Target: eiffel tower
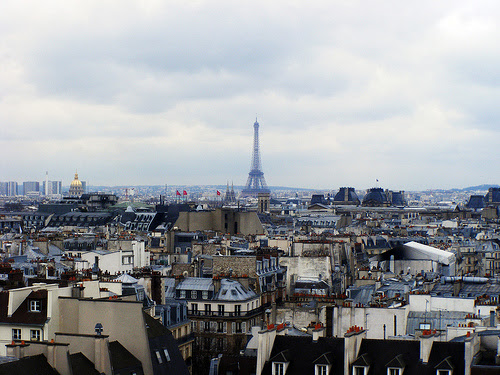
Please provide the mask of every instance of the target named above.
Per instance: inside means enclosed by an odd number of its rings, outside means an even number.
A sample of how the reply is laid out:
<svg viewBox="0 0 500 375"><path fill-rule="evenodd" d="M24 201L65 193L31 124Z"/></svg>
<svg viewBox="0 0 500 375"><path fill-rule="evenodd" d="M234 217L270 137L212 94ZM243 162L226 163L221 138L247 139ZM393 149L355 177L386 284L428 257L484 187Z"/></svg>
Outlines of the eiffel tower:
<svg viewBox="0 0 500 375"><path fill-rule="evenodd" d="M254 126L254 141L252 161L251 169L245 186L241 193L241 197L257 197L259 193L271 193L267 186L261 166L259 146L259 124L256 119Z"/></svg>

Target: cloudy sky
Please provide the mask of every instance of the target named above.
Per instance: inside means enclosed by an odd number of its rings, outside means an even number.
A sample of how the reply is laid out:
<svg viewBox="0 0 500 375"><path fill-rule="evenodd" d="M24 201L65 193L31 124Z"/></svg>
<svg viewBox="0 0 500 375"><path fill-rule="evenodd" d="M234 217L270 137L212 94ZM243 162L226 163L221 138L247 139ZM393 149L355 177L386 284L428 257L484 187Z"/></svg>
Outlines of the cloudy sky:
<svg viewBox="0 0 500 375"><path fill-rule="evenodd" d="M185 184L244 184L250 168L254 120L258 116L263 169L268 185L330 189L351 185L361 190L375 185L376 179L383 188L411 190L457 187L500 182L500 47L500 3L496 1L445 0L393 1L218 0L140 1L43 1L3 0L0 9L0 180L43 180L47 169L50 178L68 184L77 168L81 178L94 185Z"/></svg>

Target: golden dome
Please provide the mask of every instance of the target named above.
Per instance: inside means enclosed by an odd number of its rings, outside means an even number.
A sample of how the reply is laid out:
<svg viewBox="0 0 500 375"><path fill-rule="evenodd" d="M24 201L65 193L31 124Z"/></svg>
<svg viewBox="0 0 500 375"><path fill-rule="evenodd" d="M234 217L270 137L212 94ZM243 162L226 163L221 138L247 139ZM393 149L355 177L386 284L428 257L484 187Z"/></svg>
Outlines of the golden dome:
<svg viewBox="0 0 500 375"><path fill-rule="evenodd" d="M82 188L82 184L80 180L79 182L78 175L78 173L75 173L75 176L73 181L71 182L70 187L77 188Z"/></svg>

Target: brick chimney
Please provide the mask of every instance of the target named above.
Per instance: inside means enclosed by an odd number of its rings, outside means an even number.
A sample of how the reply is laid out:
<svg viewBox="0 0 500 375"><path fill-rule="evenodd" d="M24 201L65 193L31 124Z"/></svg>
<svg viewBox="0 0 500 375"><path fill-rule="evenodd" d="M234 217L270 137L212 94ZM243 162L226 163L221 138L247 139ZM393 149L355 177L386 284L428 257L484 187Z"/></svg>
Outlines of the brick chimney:
<svg viewBox="0 0 500 375"><path fill-rule="evenodd" d="M351 364L354 362L358 355L362 339L366 338L366 330L363 329L363 327L351 326L344 335L344 366L347 371L351 368Z"/></svg>
<svg viewBox="0 0 500 375"><path fill-rule="evenodd" d="M416 335L420 343L420 358L423 363L428 363L429 358L432 347L434 341L442 341L442 338L440 337L440 333L435 330L423 330L419 333L417 330Z"/></svg>
<svg viewBox="0 0 500 375"><path fill-rule="evenodd" d="M322 326L322 324L316 324L313 331L312 332L313 338L313 342L317 342L320 336L321 337L326 337L326 331L325 327Z"/></svg>
<svg viewBox="0 0 500 375"><path fill-rule="evenodd" d="M260 331L258 335L258 347L257 358L256 375L261 375L265 363L269 360L271 352L273 347L277 332L276 327L272 324L267 326L267 329Z"/></svg>

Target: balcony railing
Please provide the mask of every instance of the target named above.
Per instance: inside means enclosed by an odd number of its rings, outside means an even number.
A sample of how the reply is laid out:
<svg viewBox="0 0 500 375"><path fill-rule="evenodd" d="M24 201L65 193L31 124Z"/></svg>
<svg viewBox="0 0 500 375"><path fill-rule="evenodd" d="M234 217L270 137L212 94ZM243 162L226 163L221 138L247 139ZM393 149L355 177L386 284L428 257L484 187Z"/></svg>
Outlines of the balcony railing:
<svg viewBox="0 0 500 375"><path fill-rule="evenodd" d="M255 309L250 310L246 312L242 311L240 312L230 311L232 312L227 312L198 310L188 310L188 317L218 317L224 318L241 317L247 317L251 316L256 315L264 311L262 306Z"/></svg>
<svg viewBox="0 0 500 375"><path fill-rule="evenodd" d="M177 339L176 340L177 345L181 345L190 341L192 341L195 339L195 335L192 331L190 334L183 336Z"/></svg>

